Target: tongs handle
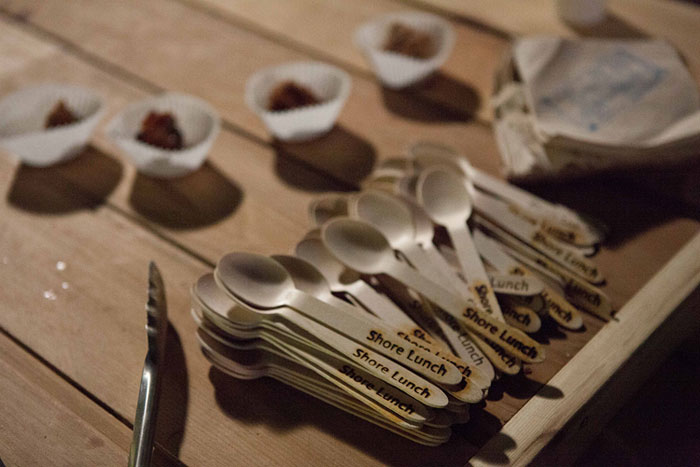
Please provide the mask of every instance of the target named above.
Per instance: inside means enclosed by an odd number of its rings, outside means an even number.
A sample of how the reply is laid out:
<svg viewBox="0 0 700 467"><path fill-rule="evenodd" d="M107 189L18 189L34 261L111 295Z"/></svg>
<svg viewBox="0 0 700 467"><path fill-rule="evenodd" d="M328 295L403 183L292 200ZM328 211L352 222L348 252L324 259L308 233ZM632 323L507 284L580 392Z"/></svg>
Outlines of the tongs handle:
<svg viewBox="0 0 700 467"><path fill-rule="evenodd" d="M145 359L135 417L133 435L128 466L149 467L151 461L156 422L158 391L158 369L164 358L168 324L164 285L159 271L155 263L151 262L149 266L148 299L146 304L147 320L146 328L148 340L148 350Z"/></svg>
<svg viewBox="0 0 700 467"><path fill-rule="evenodd" d="M133 436L130 452L128 466L149 467L153 449L153 442L155 431L155 418L157 411L157 365L153 362L149 351L145 361L139 393L134 425Z"/></svg>

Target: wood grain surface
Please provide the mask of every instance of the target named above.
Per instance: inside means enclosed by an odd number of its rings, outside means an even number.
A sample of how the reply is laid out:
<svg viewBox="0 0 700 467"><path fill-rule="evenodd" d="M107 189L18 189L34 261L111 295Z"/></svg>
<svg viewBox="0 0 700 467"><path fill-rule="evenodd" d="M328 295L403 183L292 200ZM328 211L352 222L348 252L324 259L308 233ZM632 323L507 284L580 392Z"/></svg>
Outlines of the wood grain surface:
<svg viewBox="0 0 700 467"><path fill-rule="evenodd" d="M464 150L474 165L497 175L499 164L495 141L486 122L490 77L510 35L460 18L465 12L454 10L452 16L459 42L441 74L421 87L400 93L381 88L352 44L351 33L356 25L376 15L409 7L393 1L324 2L307 0L264 2L202 0L137 2L9 0L0 4L0 96L32 83L54 80L90 86L104 97L108 110L105 122L129 102L168 89L199 95L217 108L225 123L204 167L192 175L170 182L141 176L98 128L86 152L73 161L45 170L20 165L5 153L0 159L0 186L6 193L0 218L0 279L3 283L0 326L119 417L122 449L133 416L145 349L144 314L146 264L155 258L165 277L172 329L157 442L167 451L190 465L278 465L283 458L286 465L462 465L535 395L567 405L574 389L556 379L562 368L595 336L603 323L586 315L584 332L564 332L550 325L535 337L547 345L548 360L525 374L494 385L484 411L474 411L473 423L456 429L449 443L436 449L418 446L327 406L271 380L238 381L212 369L197 348L187 289L224 254L237 249L267 254L289 252L307 229L307 202L323 193L356 188L379 160L400 154L413 139L432 139ZM608 278L605 290L620 309L699 231L698 213L672 199L658 196L636 177L617 174L607 178L538 187L539 194L597 216L609 224L614 235L595 259ZM317 141L299 144L275 142L242 100L246 78L259 68L289 60L326 60L348 69L353 79L352 93L333 132ZM21 407L31 405L17 388L6 392ZM91 418L84 430L100 430L101 421ZM639 331L650 332L657 324L648 322ZM66 436L84 437L78 427ZM14 437L12 452L23 453Z"/></svg>
<svg viewBox="0 0 700 467"><path fill-rule="evenodd" d="M244 103L244 87L249 76L262 67L294 60L307 60L311 57L204 12L169 0L156 0L147 4L124 2L72 2L67 6L62 2L44 2L34 7L11 1L15 15L22 10L26 20L63 40L80 55L88 58L99 66L106 62L139 82L154 89L179 90L197 95L212 103L224 119L240 132L267 142L278 150L299 159L352 186L367 175L378 159L402 154L413 139L429 139L441 141L459 148L475 158L474 162L496 173L499 165L496 146L490 128L463 115L446 112L445 108L419 101L404 93L386 90L364 75L353 75L352 94L341 113L336 128L325 138L304 144L287 144L271 140L263 125ZM106 28L103 19L107 17L119 19ZM130 28L128 24L142 24ZM420 135L408 139L406 135ZM150 47L137 46L148 43Z"/></svg>
<svg viewBox="0 0 700 467"><path fill-rule="evenodd" d="M673 348L698 329L697 310L699 295L693 293L700 282L700 236L696 236L681 251L678 256L664 266L642 290L623 306L613 322L601 329L572 361L547 383L570 395L570 400L566 402L538 395L517 413L497 436L490 440L472 461L473 466L491 465L495 463L506 465L527 465L550 442L585 403L624 365L630 365L631 357L646 343L657 329L661 332L653 337L653 343L631 365L634 369L627 374L627 381L637 379L636 384L644 383L644 375L649 376L663 361ZM575 462L574 452L583 449L583 431L589 431L588 436L594 435L599 429L630 394L624 381L616 380L617 391L606 393L606 398L592 410L587 412L580 425L572 428L571 444L580 446L576 450L559 449L559 456L538 465L545 465L556 462L567 464ZM542 420L550 429L544 433L532 432L531 425L533 418ZM512 446L508 439L519 439L518 446ZM679 314L673 319L669 319L675 310ZM678 309L689 295L690 300ZM679 281L679 276L688 280Z"/></svg>
<svg viewBox="0 0 700 467"><path fill-rule="evenodd" d="M4 335L0 334L0 398L3 402L0 406L0 458L7 466L22 465L59 465L104 466L124 465L127 460L127 454L131 431L116 419Z"/></svg>
<svg viewBox="0 0 700 467"><path fill-rule="evenodd" d="M464 20L473 21L490 26L497 33L513 36L532 34L544 34L574 37L649 38L663 38L675 46L685 58L694 76L698 79L700 68L700 52L697 46L700 36L697 25L700 20L700 10L693 4L680 1L642 0L609 0L606 7L607 13L605 20L601 23L590 27L578 27L562 21L557 14L554 0L536 0L526 3L504 0L465 2L450 0L412 0L411 2Z"/></svg>
<svg viewBox="0 0 700 467"><path fill-rule="evenodd" d="M229 1L223 0L188 0L189 3L202 6L232 23L252 30L285 44L291 48L301 50L318 59L334 62L353 70L361 71L361 75L373 76L370 66L352 39L355 29L364 23L384 14L407 11L423 12L400 1L385 1L361 0L350 2L331 2L320 0L295 0L291 2L283 2L244 0ZM463 117L475 116L482 119L491 119L490 107L485 104L490 96L494 70L506 51L510 41L507 37L491 34L468 26L458 21L449 21L455 33L454 51L445 65L427 81L415 85L401 93L439 104ZM332 21L333 18L342 18L342 21Z"/></svg>

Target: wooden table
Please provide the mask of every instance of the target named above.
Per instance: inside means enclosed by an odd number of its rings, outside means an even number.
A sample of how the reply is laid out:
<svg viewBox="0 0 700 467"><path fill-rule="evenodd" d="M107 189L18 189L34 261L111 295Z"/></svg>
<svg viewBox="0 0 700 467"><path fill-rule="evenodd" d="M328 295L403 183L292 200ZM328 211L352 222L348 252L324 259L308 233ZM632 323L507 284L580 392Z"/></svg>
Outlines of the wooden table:
<svg viewBox="0 0 700 467"><path fill-rule="evenodd" d="M355 0L351 2L311 0L193 0L111 1L7 0L0 3L0 95L37 81L60 81L89 86L105 96L109 117L133 100L169 89L200 95L218 109L225 124L203 169L182 179L164 182L139 175L98 130L86 152L73 161L46 170L22 166L7 154L0 155L0 183L4 192L0 219L0 456L7 465L120 465L126 462L146 342L143 311L148 260L155 259L165 276L171 323L157 438L158 464L223 465L452 465L525 462L572 459L625 399L696 324L700 265L699 213L654 186L626 176L540 188L541 194L598 216L611 225L613 235L596 259L609 279L605 289L619 308L618 320L605 325L587 316L585 332L547 331L548 361L532 368L532 373L494 385L484 411L474 411L473 423L456 429L449 443L436 449L413 444L268 379L242 382L211 368L198 349L187 289L224 254L237 249L267 254L288 252L307 230L306 207L321 192L355 190L377 161L401 153L411 139L437 140L463 150L475 165L496 174L500 163L489 122L488 99L492 74L511 36L524 33L593 34L666 37L683 52L695 76L700 78L700 9L671 1L611 0L609 22L593 31L574 30L560 23L547 0L529 2L424 0ZM310 59L327 61L347 69L353 77L353 91L333 132L318 141L295 145L275 143L243 102L244 81L258 68L281 62ZM440 73L408 92L382 89L351 42L353 28L374 15L408 8L435 11L449 19L457 31L457 46Z"/></svg>

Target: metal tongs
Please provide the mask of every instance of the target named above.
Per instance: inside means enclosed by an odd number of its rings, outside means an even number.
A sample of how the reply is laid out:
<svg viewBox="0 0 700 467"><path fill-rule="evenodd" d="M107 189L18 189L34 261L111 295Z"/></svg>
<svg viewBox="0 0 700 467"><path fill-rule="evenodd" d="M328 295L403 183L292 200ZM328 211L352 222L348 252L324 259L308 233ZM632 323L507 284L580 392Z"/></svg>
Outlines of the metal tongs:
<svg viewBox="0 0 700 467"><path fill-rule="evenodd" d="M167 309L164 286L160 273L154 262L150 262L149 267L148 299L146 304L147 320L148 351L145 360L135 417L133 435L128 466L149 466L153 449L153 440L155 431L159 383L158 375L165 352L166 335L168 326Z"/></svg>

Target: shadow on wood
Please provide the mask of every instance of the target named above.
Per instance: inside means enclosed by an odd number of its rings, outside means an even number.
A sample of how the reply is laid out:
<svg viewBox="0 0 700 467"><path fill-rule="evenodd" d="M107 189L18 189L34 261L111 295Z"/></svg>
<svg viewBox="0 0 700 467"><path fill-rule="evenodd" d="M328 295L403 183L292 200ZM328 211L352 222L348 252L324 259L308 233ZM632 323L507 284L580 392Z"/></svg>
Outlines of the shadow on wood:
<svg viewBox="0 0 700 467"><path fill-rule="evenodd" d="M251 380L240 380L229 375L212 366L209 372L209 379L214 387L217 404L227 416L239 422L251 425L264 424L274 431L283 432L305 424L307 420L302 416L297 417L294 408L308 404L314 404L314 399L285 385L267 378Z"/></svg>
<svg viewBox="0 0 700 467"><path fill-rule="evenodd" d="M230 180L208 161L200 169L181 178L171 179L159 179L137 174L134 180L129 201L131 205L140 215L157 224L174 229L185 229L201 227L213 224L232 214L241 203L244 195L236 183Z"/></svg>
<svg viewBox="0 0 700 467"><path fill-rule="evenodd" d="M634 26L611 12L607 12L605 19L600 23L588 26L581 26L570 23L566 24L575 31L579 35L586 37L618 39L641 39L650 37L644 31Z"/></svg>
<svg viewBox="0 0 700 467"><path fill-rule="evenodd" d="M383 100L387 109L400 117L421 122L431 123L450 122L465 122L471 120L480 107L480 97L473 87L461 82L442 72L438 71L422 81L402 90L393 90L383 87L382 92Z"/></svg>
<svg viewBox="0 0 700 467"><path fill-rule="evenodd" d="M486 400L490 402L497 402L503 400L505 393L512 398L525 401L531 398L537 394L540 397L548 399L559 399L564 397L563 393L560 389L527 377L528 366L525 365L523 371L515 375L504 377L497 381L493 382L489 390Z"/></svg>
<svg viewBox="0 0 700 467"><path fill-rule="evenodd" d="M559 388L543 383L534 380L529 378L522 372L518 374L504 379L498 383L503 385L504 392L518 399L529 399L537 394L540 397L548 399L560 399L564 397L563 393Z"/></svg>
<svg viewBox="0 0 700 467"><path fill-rule="evenodd" d="M180 338L175 328L170 324L168 329L165 353L165 361L162 369L158 411L155 441L173 456L178 457L184 435L188 409L189 395L188 374L185 357Z"/></svg>
<svg viewBox="0 0 700 467"><path fill-rule="evenodd" d="M162 447L156 444L153 451L153 456L151 460L151 466L156 467L164 467L183 466L187 466L182 462L176 458L167 451Z"/></svg>
<svg viewBox="0 0 700 467"><path fill-rule="evenodd" d="M577 466L596 465L637 466L642 465L664 465L669 466L700 465L700 425L697 421L697 415L700 411L700 334L696 332L671 355L612 419L577 462Z"/></svg>
<svg viewBox="0 0 700 467"><path fill-rule="evenodd" d="M467 459L476 452L477 448L467 440L457 437L438 447L428 447L417 444L326 404L312 397L278 382L268 379L240 381L211 366L208 376L214 387L216 400L220 408L230 417L238 422L250 425L263 425L274 431L286 431L301 428L306 425L317 427L335 439L354 446L385 465L396 466L423 466L427 465L462 466Z"/></svg>
<svg viewBox="0 0 700 467"><path fill-rule="evenodd" d="M329 133L317 139L307 142L291 143L278 140L272 141L277 153L276 173L283 181L291 186L310 192L349 190L356 189L362 180L372 172L376 159L376 153L374 147L370 143L351 132L341 126L336 125ZM333 180L321 172L327 172L338 180ZM288 160L290 156L302 162L295 162ZM309 164L305 168L302 164Z"/></svg>
<svg viewBox="0 0 700 467"><path fill-rule="evenodd" d="M75 158L55 166L42 168L20 165L17 169L11 186L7 194L7 200L11 205L26 211L43 214L62 214L84 209L93 209L101 205L116 187L122 176L123 168L119 161L111 157L92 146L88 146L82 153Z"/></svg>
<svg viewBox="0 0 700 467"><path fill-rule="evenodd" d="M516 447L515 441L509 436L499 432L494 435L491 439L491 442L498 445L501 449L498 451L482 451L473 458L490 465L507 465L511 464L507 455L507 451L512 450Z"/></svg>
<svg viewBox="0 0 700 467"><path fill-rule="evenodd" d="M549 344L552 339L559 340L566 339L567 335L557 324L555 321L548 316L541 317L542 326L536 333L529 334L533 339L542 344ZM581 332L585 331L585 324L582 329L574 332Z"/></svg>
<svg viewBox="0 0 700 467"><path fill-rule="evenodd" d="M286 184L291 187L314 193L320 193L344 191L352 191L352 189L345 185L341 185L332 179L323 177L323 176L307 167L302 163L287 156L282 156L278 155L275 162L275 172L280 179Z"/></svg>
<svg viewBox="0 0 700 467"><path fill-rule="evenodd" d="M662 224L675 218L685 218L700 219L700 209L677 197L675 191L678 186L674 180L680 180L684 171L676 168L661 169L653 168L610 172L588 177L528 185L527 189L548 200L565 205L603 223L608 229L610 234L605 242L605 246L613 249L617 246L654 226Z"/></svg>
<svg viewBox="0 0 700 467"><path fill-rule="evenodd" d="M673 168L661 171L654 171L648 174L639 182L643 185L648 188L653 192L686 206L690 210L695 212L695 217L700 219L700 185L697 180L700 180L700 163L687 164L685 167Z"/></svg>
<svg viewBox="0 0 700 467"><path fill-rule="evenodd" d="M454 428L453 438L461 438L465 442L471 443L475 446L481 447L494 437L496 437L502 442L498 443L502 450L498 452L490 453L484 459L493 464L507 464L507 451L516 447L516 443L510 436L500 433L504 423L502 420L485 410L483 402L478 405L473 407L470 412L471 418L468 424ZM464 462L465 466L471 464Z"/></svg>

